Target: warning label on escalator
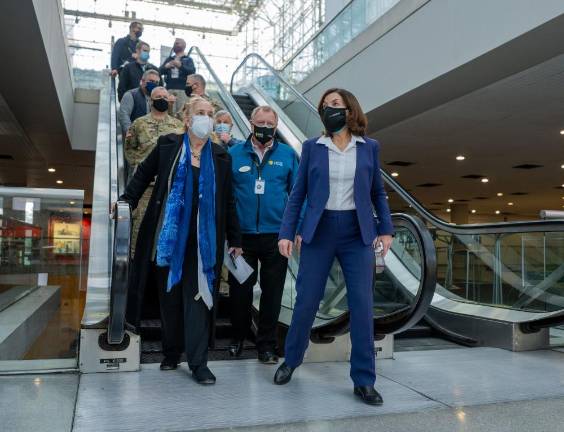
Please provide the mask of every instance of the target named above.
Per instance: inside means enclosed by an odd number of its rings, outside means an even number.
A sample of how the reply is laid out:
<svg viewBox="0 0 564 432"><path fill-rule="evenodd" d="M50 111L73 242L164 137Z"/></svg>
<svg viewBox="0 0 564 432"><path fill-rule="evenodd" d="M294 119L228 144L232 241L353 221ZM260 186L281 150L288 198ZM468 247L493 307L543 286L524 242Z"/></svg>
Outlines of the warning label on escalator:
<svg viewBox="0 0 564 432"><path fill-rule="evenodd" d="M120 367L120 363L124 363L127 362L127 358L107 358L103 359L100 359L100 364L104 364L106 365L106 369L119 369Z"/></svg>

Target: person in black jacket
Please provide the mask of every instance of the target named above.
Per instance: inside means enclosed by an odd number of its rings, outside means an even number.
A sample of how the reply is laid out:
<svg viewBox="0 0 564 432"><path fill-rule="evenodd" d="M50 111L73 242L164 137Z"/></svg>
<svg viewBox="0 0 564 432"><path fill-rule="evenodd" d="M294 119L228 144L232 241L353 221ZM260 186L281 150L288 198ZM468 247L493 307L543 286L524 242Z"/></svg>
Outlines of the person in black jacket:
<svg viewBox="0 0 564 432"><path fill-rule="evenodd" d="M185 53L186 43L183 39L177 38L174 43L170 56L164 61L160 68L161 75L165 75L165 86L169 93L175 96L176 100L172 112L175 113L181 110L187 99L185 91L186 81L187 77L195 73L196 71L193 60Z"/></svg>
<svg viewBox="0 0 564 432"><path fill-rule="evenodd" d="M136 46L143 32L143 24L139 22L131 22L129 28L129 35L119 39L115 43L112 50L111 61L111 72L112 76L116 77L126 62L134 62L135 58Z"/></svg>
<svg viewBox="0 0 564 432"><path fill-rule="evenodd" d="M158 68L148 62L150 55L150 46L145 42L139 41L136 46L136 60L133 62L127 63L122 69L119 76L118 95L118 100L120 101L125 93L129 90L139 87L143 75L146 70L154 69L158 72Z"/></svg>
<svg viewBox="0 0 564 432"><path fill-rule="evenodd" d="M182 351L186 350L188 364L196 381L201 384L215 384L215 377L207 366L208 343L215 316L213 305L217 302L219 276L223 262L225 238L230 248L229 253L236 257L241 254L241 237L232 188L231 157L222 147L210 141L213 123L213 108L209 102L201 98L193 98L186 119L186 132L180 135L170 134L161 136L153 150L139 166L120 199L126 201L134 210L150 182L155 181L152 194L139 231L129 284L127 315L128 322L138 328L140 321L145 289L152 287L146 282L150 274L156 275L163 329L163 349L165 356L160 370L176 370Z"/></svg>

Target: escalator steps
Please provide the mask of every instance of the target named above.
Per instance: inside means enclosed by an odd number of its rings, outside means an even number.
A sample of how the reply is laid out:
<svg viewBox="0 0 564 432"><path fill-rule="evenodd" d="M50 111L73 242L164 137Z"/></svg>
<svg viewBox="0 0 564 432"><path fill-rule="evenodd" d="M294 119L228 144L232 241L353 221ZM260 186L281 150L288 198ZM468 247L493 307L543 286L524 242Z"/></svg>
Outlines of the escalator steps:
<svg viewBox="0 0 564 432"><path fill-rule="evenodd" d="M160 341L150 340L143 340L141 345L142 349L141 356L141 364L155 363L159 363L164 359L164 355L162 353L162 346ZM229 355L228 348L230 341L229 339L220 339L216 341L216 345L214 349L210 349L208 355L208 360L212 361L221 360L235 360ZM243 352L239 359L257 359L257 354L256 347L251 343L247 342ZM184 353L181 358L181 362L187 361Z"/></svg>

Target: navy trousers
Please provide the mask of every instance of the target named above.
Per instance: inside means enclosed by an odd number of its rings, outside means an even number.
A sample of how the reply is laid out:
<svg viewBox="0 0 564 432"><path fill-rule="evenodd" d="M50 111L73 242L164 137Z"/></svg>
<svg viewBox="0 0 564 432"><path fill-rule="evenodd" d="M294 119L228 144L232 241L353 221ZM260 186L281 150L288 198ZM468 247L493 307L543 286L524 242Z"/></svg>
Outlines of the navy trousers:
<svg viewBox="0 0 564 432"><path fill-rule="evenodd" d="M327 280L333 262L336 257L342 268L346 284L348 305L350 313L350 334L352 346L350 375L355 386L373 386L375 381L375 363L373 325L373 289L374 253L371 245L366 246L362 241L360 229L355 211L327 211L323 213L311 243L302 245L296 288L297 294L290 328L286 337L285 352L285 364L295 368L301 364L309 341L310 331L324 293Z"/></svg>

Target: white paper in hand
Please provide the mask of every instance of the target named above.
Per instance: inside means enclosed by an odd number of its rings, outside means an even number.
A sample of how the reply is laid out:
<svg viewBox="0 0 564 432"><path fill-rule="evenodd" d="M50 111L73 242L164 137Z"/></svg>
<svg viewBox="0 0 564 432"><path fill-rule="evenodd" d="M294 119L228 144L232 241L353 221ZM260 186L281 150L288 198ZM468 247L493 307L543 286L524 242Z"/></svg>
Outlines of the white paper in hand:
<svg viewBox="0 0 564 432"><path fill-rule="evenodd" d="M254 271L252 267L246 262L242 256L237 257L234 261L229 254L227 244L224 250L224 264L237 280L242 285L250 276Z"/></svg>

